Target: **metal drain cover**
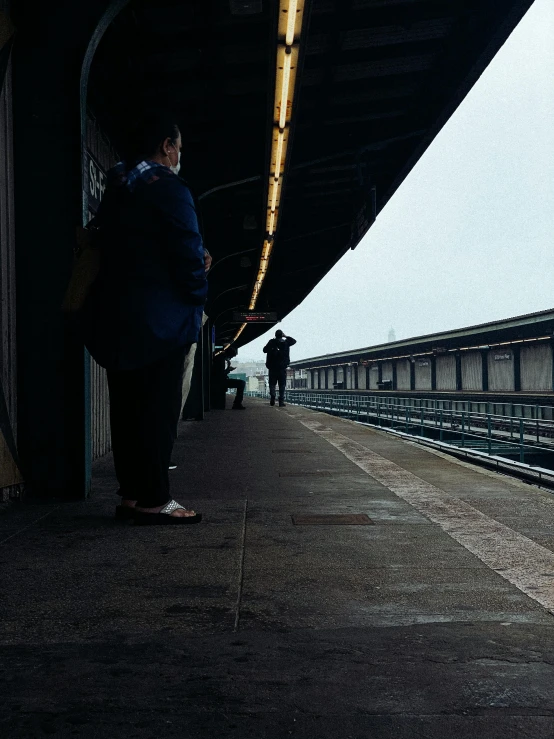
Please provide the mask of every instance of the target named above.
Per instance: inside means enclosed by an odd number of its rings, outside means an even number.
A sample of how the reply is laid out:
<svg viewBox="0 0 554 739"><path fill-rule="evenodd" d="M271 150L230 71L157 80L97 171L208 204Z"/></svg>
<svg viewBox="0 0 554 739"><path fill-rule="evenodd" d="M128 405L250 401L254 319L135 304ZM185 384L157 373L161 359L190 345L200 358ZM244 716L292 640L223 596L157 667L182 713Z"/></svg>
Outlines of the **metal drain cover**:
<svg viewBox="0 0 554 739"><path fill-rule="evenodd" d="M273 453L282 454L308 454L313 452L311 450L303 449L273 449L272 451Z"/></svg>
<svg viewBox="0 0 554 739"><path fill-rule="evenodd" d="M294 525L374 525L374 522L365 514L360 513L358 514L318 514L296 515L291 516Z"/></svg>

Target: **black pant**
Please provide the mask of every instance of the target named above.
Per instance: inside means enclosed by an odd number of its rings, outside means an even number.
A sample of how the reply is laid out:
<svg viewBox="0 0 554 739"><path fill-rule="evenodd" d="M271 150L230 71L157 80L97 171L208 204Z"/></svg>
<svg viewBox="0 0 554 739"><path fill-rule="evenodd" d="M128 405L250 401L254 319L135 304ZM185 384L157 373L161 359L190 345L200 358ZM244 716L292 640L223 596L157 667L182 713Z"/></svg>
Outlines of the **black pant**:
<svg viewBox="0 0 554 739"><path fill-rule="evenodd" d="M110 417L115 470L120 487L119 493L123 498L134 500L142 507L154 507L163 505L170 500L168 472L181 406L184 359L189 345L176 350L163 359L139 369L127 371L107 371L110 399Z"/></svg>
<svg viewBox="0 0 554 739"><path fill-rule="evenodd" d="M245 387L246 384L244 380L234 379L226 379L226 388L236 388L236 394L234 402L234 405L241 405L243 400Z"/></svg>
<svg viewBox="0 0 554 739"><path fill-rule="evenodd" d="M285 400L286 378L287 373L286 368L277 368L273 369L269 368L269 384L270 396L275 398L276 386L278 382L279 388L279 399L281 402Z"/></svg>

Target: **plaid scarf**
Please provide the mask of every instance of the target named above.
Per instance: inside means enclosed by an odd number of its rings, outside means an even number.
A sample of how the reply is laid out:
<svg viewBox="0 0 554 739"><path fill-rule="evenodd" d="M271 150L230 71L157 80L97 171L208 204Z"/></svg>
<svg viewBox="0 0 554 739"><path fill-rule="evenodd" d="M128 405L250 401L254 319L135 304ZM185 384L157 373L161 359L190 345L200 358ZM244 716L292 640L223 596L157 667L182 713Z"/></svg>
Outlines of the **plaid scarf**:
<svg viewBox="0 0 554 739"><path fill-rule="evenodd" d="M152 178L151 170L162 168L171 171L166 166L156 162L144 160L137 164L131 169L127 171L127 164L121 161L111 169L108 175L108 184L115 186L126 186L131 192L135 189L136 185L139 180L148 180Z"/></svg>

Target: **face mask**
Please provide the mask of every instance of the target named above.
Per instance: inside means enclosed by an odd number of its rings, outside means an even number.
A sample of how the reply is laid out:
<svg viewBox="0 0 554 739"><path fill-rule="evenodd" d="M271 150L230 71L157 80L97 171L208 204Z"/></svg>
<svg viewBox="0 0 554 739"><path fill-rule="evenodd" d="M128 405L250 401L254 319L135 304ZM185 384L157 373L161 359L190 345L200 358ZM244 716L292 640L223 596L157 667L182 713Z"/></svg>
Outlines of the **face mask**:
<svg viewBox="0 0 554 739"><path fill-rule="evenodd" d="M172 172L177 176L180 170L180 166L181 152L180 150L178 153L178 161L177 165L171 165L170 168Z"/></svg>

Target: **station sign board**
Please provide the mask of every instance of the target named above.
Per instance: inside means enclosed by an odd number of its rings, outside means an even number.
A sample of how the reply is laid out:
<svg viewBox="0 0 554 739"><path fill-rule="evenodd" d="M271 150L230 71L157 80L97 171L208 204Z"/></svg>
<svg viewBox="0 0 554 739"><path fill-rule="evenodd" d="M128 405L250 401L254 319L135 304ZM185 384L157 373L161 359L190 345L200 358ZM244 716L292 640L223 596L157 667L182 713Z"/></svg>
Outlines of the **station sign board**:
<svg viewBox="0 0 554 739"><path fill-rule="evenodd" d="M84 181L84 187L88 202L88 209L93 215L97 212L106 187L107 177L104 169L90 152L86 149L85 154Z"/></svg>
<svg viewBox="0 0 554 739"><path fill-rule="evenodd" d="M277 323L278 321L277 312L245 311L234 311L232 321L235 323Z"/></svg>

